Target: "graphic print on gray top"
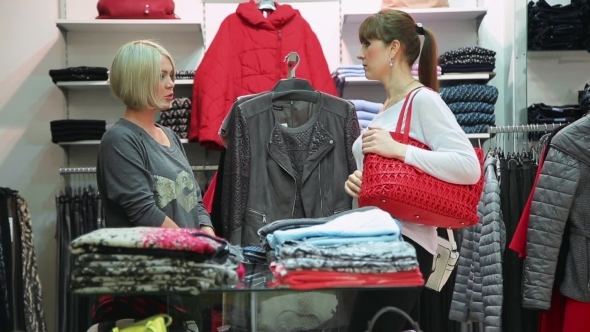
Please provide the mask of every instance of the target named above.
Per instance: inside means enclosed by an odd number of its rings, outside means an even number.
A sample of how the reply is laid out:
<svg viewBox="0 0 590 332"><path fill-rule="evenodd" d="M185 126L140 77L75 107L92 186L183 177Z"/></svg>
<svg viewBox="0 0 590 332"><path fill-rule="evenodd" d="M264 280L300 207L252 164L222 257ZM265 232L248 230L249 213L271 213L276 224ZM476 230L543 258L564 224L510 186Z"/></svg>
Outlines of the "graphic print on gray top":
<svg viewBox="0 0 590 332"><path fill-rule="evenodd" d="M166 134L170 141L170 146L164 146L155 141L145 130L125 119L119 119L103 136L99 149L97 165L98 188L105 201L105 219L107 227L160 226L168 215L180 228L197 228L204 225L211 226L210 218L203 205L201 191L195 179L180 140L169 128L159 126Z"/></svg>

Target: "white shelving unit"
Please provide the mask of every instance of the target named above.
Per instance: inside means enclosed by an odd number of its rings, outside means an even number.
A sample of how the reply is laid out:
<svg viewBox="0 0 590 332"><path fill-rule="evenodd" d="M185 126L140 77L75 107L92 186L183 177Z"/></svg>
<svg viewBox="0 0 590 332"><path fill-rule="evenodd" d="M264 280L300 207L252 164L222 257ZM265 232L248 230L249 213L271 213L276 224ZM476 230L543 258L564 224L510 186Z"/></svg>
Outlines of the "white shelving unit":
<svg viewBox="0 0 590 332"><path fill-rule="evenodd" d="M73 20L61 19L56 22L57 27L63 32L106 33L143 32L172 33L202 31L201 27L201 23L194 21L174 20L170 19L156 20L143 20L139 19L133 20L80 20Z"/></svg>
<svg viewBox="0 0 590 332"><path fill-rule="evenodd" d="M487 82L495 76L495 73L466 73L464 74L447 74L439 76L439 82L444 83L444 82L467 81L480 81ZM345 84L351 83L358 84L367 84L380 83L374 80L369 80L364 77L345 77ZM419 77L414 76L415 80Z"/></svg>
<svg viewBox="0 0 590 332"><path fill-rule="evenodd" d="M479 7L468 8L458 7L450 7L448 8L438 8L416 9L400 9L411 15L415 21L423 23L426 22L440 22L463 21L468 21L480 19L487 13L487 9ZM343 13L343 24L360 24L370 15L376 13L372 11L365 14L361 13Z"/></svg>
<svg viewBox="0 0 590 332"><path fill-rule="evenodd" d="M55 24L63 36L66 58L63 67L90 66L109 67L113 56L119 47L130 40L137 39L150 39L163 43L174 58L177 70L196 70L200 53L204 50L203 37L203 25L200 20L190 19L164 19L160 20L146 19L99 19L75 18L58 19ZM105 97L110 88L109 81L87 81L57 82L56 86L62 91L67 101L67 115L63 118L84 119L102 119L113 121L119 118L122 105L114 98ZM95 160L100 140L87 140L83 141L58 143L66 153L65 165L69 166L84 165ZM197 144L188 144L188 140L183 139L190 164L202 164L202 152ZM195 79L176 79L175 94L179 97L189 97Z"/></svg>
<svg viewBox="0 0 590 332"><path fill-rule="evenodd" d="M100 144L100 140L82 140L84 141L68 142L60 142L59 144L60 146L64 146L91 145L98 145ZM189 143L188 139L180 139L181 143L184 144L189 144Z"/></svg>
<svg viewBox="0 0 590 332"><path fill-rule="evenodd" d="M82 82L57 82L56 85L62 89L67 90L88 90L100 88L109 88L109 81L84 81ZM183 87L192 86L194 81L193 79L182 79L180 80L176 80L175 85Z"/></svg>

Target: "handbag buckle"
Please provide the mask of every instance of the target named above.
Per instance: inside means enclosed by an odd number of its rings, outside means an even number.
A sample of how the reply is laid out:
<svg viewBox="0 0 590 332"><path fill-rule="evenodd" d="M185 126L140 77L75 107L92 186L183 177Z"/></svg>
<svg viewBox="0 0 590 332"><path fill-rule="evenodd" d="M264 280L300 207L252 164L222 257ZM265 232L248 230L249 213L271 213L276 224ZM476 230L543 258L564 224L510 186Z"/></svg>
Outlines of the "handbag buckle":
<svg viewBox="0 0 590 332"><path fill-rule="evenodd" d="M149 15L149 4L147 4L145 5L145 9L144 13L147 15Z"/></svg>

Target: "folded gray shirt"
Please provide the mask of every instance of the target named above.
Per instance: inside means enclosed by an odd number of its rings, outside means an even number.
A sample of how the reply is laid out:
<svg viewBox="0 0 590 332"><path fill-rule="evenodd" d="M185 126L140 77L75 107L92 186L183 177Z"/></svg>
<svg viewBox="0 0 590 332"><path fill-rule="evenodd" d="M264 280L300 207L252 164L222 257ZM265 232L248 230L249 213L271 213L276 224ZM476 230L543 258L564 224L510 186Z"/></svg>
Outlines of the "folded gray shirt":
<svg viewBox="0 0 590 332"><path fill-rule="evenodd" d="M161 126L171 142L170 148L159 144L142 128L125 119L120 119L103 135L98 153L97 170L98 188L105 205L105 220L107 227L161 226L166 216L170 217L180 228L198 228L204 225L212 227L210 217L204 207L200 188L195 178L180 140L172 130Z"/></svg>

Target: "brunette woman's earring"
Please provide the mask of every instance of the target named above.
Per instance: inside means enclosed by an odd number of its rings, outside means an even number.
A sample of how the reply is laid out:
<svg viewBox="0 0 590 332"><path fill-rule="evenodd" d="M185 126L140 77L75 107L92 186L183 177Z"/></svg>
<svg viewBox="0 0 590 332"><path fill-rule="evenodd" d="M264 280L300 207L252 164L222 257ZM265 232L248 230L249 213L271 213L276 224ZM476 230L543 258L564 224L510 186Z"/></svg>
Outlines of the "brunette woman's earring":
<svg viewBox="0 0 590 332"><path fill-rule="evenodd" d="M389 60L389 64L391 68L393 66L393 62L391 57Z"/></svg>

